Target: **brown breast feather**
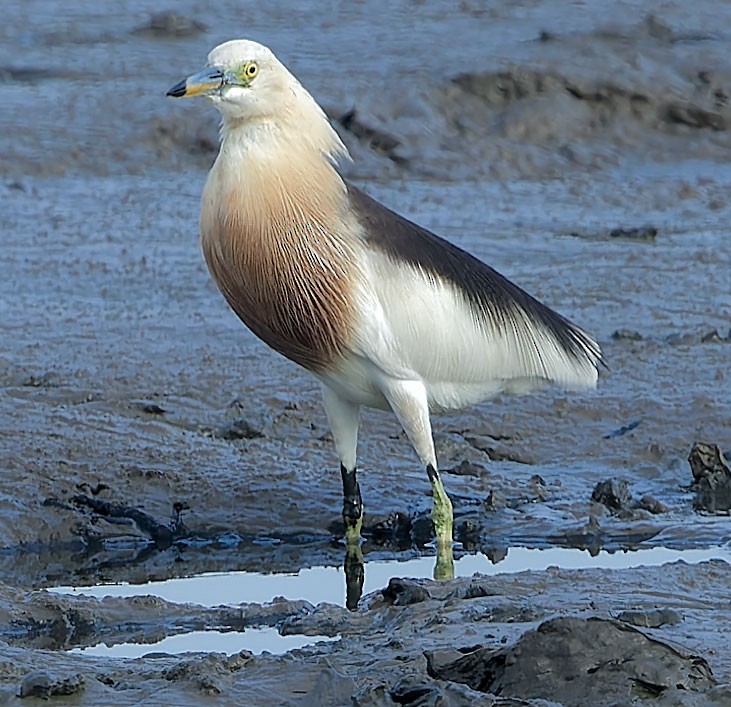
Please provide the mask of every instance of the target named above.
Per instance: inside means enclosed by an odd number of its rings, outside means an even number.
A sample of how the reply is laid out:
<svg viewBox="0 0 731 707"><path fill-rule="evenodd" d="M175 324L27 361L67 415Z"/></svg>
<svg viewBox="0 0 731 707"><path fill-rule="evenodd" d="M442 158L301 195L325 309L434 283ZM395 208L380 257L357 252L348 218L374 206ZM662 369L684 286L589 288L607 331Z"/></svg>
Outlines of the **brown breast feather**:
<svg viewBox="0 0 731 707"><path fill-rule="evenodd" d="M287 184L279 176L275 184L254 181L247 193L235 188L215 195L215 205L202 212L201 225L202 247L211 274L235 313L263 341L289 359L314 372L327 368L344 353L350 341L354 318L352 297L353 253L348 243L344 216L345 192L339 187L326 199L321 191L324 183L313 180ZM310 184L318 193L310 193Z"/></svg>

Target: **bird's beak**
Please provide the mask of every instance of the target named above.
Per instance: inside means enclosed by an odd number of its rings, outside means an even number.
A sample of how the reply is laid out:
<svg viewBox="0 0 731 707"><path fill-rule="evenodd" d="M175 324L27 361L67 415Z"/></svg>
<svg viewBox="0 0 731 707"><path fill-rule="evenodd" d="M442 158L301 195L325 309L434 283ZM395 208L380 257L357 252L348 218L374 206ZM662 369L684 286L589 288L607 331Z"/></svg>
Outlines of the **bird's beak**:
<svg viewBox="0 0 731 707"><path fill-rule="evenodd" d="M209 95L219 90L226 82L226 77L224 72L221 68L213 66L214 67L208 67L201 71L184 79L169 89L165 95L175 97L189 97L199 95Z"/></svg>

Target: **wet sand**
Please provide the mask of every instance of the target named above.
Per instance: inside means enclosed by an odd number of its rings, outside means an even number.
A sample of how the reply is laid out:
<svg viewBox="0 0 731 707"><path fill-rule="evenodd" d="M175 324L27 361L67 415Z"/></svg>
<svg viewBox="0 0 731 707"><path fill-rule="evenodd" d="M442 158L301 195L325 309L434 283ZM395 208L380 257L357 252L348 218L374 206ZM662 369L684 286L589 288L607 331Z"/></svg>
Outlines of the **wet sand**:
<svg viewBox="0 0 731 707"><path fill-rule="evenodd" d="M320 632L327 623L342 640L279 657L153 658L118 662L63 653L63 649L134 636L120 621L134 603L49 598L43 587L180 576L215 570L287 571L339 563L340 476L315 381L256 341L229 311L208 277L197 246L198 198L216 146L216 117L211 106L168 102L164 90L201 64L212 45L244 35L269 44L329 111L354 157L347 176L390 206L475 253L528 290L597 335L609 362L596 392L507 398L435 420L437 450L455 506L457 535L466 550L498 558L509 547L703 547L729 542L729 518L696 512L688 454L697 440L731 450L731 248L728 243L731 128L728 8L724 3L615 3L611 9L565 3L513 3L487 10L476 4L358 3L324 14L293 3L249 13L234 3L177 3L178 20L152 22L146 6L134 2L116 10L92 4L12 3L0 33L2 248L0 252L0 466L0 546L1 586L0 685L10 703L27 674L42 669L79 704L196 703L202 691L226 702L344 704L355 694L358 704L431 704L440 690L455 703L481 704L472 689L428 671L423 653L479 646L499 650L554 616L614 618L623 609L669 608L681 614L682 622L653 629L658 640L676 642L707 661L720 688L699 680L684 691L661 689L656 704L724 704L731 675L728 641L728 565L716 563L648 570L540 572L485 583L510 605L519 594L522 619L506 621L492 615L486 598L454 599L467 580L431 586L414 605L367 596L353 616L333 606L247 609L255 621L267 613L282 630ZM414 556L428 539L429 484L392 416L366 413L360 445L367 559ZM183 613L199 626L215 626L222 617L187 607L136 603L140 626ZM630 496L614 511L591 497L598 482L627 481ZM572 704L556 670L555 701ZM470 614L448 602L481 614L473 636ZM516 688L512 700L538 699ZM405 674L418 686L398 688Z"/></svg>

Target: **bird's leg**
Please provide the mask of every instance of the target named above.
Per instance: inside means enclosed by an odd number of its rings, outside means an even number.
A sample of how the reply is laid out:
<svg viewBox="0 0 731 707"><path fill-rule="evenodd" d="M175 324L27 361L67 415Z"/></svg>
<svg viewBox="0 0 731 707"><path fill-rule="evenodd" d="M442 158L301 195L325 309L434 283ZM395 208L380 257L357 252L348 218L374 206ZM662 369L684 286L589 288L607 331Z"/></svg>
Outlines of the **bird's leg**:
<svg viewBox="0 0 731 707"><path fill-rule="evenodd" d="M433 491L433 499L432 520L434 525L437 542L443 545L452 544L453 518L453 509L452 504L445 490L439 473L430 463L427 467L427 473L431 482Z"/></svg>
<svg viewBox="0 0 731 707"><path fill-rule="evenodd" d="M438 472L431 428L427 393L423 383L418 381L390 380L384 386L383 391L392 409L401 423L421 461L425 466L432 485L433 497L432 519L435 530L437 545L437 561L434 572L435 579L448 579L454 577L454 568L452 542L453 538L453 509Z"/></svg>
<svg viewBox="0 0 731 707"><path fill-rule="evenodd" d="M344 563L344 570L346 582L346 608L351 611L356 611L362 594L364 581L364 559L360 543L363 514L363 505L359 486L357 481L355 468L349 470L341 463L341 473L343 484L343 505L342 514L345 528L346 552Z"/></svg>
<svg viewBox="0 0 731 707"><path fill-rule="evenodd" d="M437 560L434 571L434 579L454 579L453 538L453 509L451 501L445 490L437 469L433 465L427 464L427 473L432 484L433 496L432 521L434 525L437 545Z"/></svg>
<svg viewBox="0 0 731 707"><path fill-rule="evenodd" d="M323 384L323 400L339 459L343 486L343 508L342 512L345 528L345 538L348 545L359 544L363 513L363 506L359 487L356 477L356 457L359 420L359 406Z"/></svg>
<svg viewBox="0 0 731 707"><path fill-rule="evenodd" d="M355 468L349 470L341 463L340 467L343 485L343 507L342 514L344 523L346 544L350 545L359 544L363 517L363 505L359 485L357 481Z"/></svg>
<svg viewBox="0 0 731 707"><path fill-rule="evenodd" d="M346 582L346 608L351 611L355 611L358 607L359 602L362 595L364 582L364 560L362 550L359 542L347 544L344 562L344 571Z"/></svg>

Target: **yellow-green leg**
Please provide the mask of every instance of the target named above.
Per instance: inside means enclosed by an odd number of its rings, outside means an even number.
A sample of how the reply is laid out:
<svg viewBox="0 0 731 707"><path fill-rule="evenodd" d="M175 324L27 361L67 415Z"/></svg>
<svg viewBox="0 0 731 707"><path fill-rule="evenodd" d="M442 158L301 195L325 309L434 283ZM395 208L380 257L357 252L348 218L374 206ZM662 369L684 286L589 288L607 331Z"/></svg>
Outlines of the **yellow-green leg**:
<svg viewBox="0 0 731 707"><path fill-rule="evenodd" d="M437 550L437 558L434 573L434 579L441 580L454 578L453 537L453 509L451 501L445 490L439 474L434 466L428 465L427 470L433 491L433 500L432 519L435 530Z"/></svg>
<svg viewBox="0 0 731 707"><path fill-rule="evenodd" d="M351 611L355 611L358 607L359 602L362 595L364 582L364 559L361 547L359 543L355 544L348 543L344 563L344 571L346 583L346 608Z"/></svg>

